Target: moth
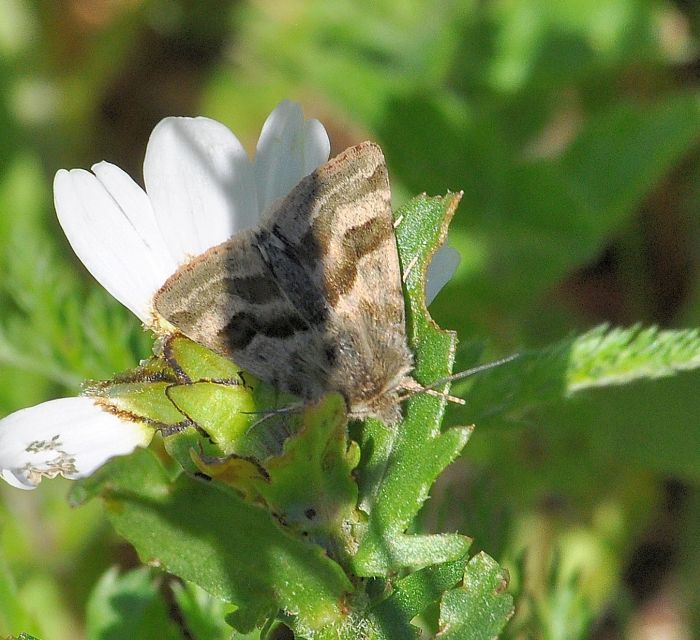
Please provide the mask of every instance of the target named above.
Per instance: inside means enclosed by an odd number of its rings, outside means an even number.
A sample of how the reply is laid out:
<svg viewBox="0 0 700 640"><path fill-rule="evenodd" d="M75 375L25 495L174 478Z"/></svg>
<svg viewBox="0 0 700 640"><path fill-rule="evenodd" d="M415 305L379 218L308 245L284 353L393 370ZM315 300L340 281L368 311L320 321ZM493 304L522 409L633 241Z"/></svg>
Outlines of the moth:
<svg viewBox="0 0 700 640"><path fill-rule="evenodd" d="M350 148L317 169L265 213L259 227L241 232L190 261L167 280L154 298L155 311L186 336L233 361L265 382L308 401L316 401L329 392L339 392L345 398L350 418L375 417L390 425L400 420L400 392L417 384L409 376L413 363L407 342L402 282L394 230L387 167L380 147L367 141Z"/></svg>

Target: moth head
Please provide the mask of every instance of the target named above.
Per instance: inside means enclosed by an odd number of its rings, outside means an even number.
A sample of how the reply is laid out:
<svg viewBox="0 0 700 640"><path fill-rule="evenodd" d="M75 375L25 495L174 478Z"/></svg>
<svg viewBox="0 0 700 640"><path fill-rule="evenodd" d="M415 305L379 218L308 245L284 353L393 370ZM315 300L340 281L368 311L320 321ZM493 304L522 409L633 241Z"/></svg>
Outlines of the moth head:
<svg viewBox="0 0 700 640"><path fill-rule="evenodd" d="M472 376L489 370L511 362L519 358L520 354L515 353L498 360L486 363L439 379L428 385L422 385L410 377L406 376L400 385L398 396L398 403L400 404L418 394L427 394L436 397L442 398L449 402L462 405L466 404L464 399L450 395L444 390L440 390L440 387L444 387L446 384L465 379Z"/></svg>
<svg viewBox="0 0 700 640"><path fill-rule="evenodd" d="M363 420L370 418L375 418L381 421L388 427L392 427L398 423L402 418L402 412L398 389L394 390L361 403L356 403L348 413L348 417L352 419Z"/></svg>

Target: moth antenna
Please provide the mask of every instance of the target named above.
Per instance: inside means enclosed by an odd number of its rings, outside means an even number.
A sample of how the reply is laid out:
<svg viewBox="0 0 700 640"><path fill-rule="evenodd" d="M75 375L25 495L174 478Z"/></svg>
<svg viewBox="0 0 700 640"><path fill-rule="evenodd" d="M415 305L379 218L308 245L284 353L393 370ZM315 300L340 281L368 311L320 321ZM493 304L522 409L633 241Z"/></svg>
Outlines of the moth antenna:
<svg viewBox="0 0 700 640"><path fill-rule="evenodd" d="M516 353L498 360L483 364L442 378L424 387L411 379L409 383L404 383L403 387L408 393L399 397L399 401L402 402L416 394L423 393L437 397L441 397L453 403L462 405L466 404L464 400L439 391L435 388L444 384L467 378L471 376L497 367L515 360L521 356Z"/></svg>
<svg viewBox="0 0 700 640"><path fill-rule="evenodd" d="M521 354L515 353L500 359L471 368L443 378L425 387L426 390L434 388L448 382L452 382L467 378L479 373L495 368L513 361L519 358Z"/></svg>

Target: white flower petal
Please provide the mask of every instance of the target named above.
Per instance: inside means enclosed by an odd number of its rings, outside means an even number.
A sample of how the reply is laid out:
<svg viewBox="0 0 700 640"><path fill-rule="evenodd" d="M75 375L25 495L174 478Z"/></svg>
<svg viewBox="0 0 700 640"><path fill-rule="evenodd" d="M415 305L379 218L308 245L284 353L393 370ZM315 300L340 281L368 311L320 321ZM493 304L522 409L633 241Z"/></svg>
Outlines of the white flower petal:
<svg viewBox="0 0 700 640"><path fill-rule="evenodd" d="M445 244L435 254L429 266L426 281L426 304L430 304L434 299L442 288L446 285L456 270L460 262L460 256L459 252Z"/></svg>
<svg viewBox="0 0 700 640"><path fill-rule="evenodd" d="M144 181L156 215L156 219L168 246L179 265L189 257L200 254L231 237L236 231L254 226L258 223L258 210L253 168L241 144L229 129L216 121L206 118L171 118L161 120L152 133L147 148L144 164Z"/></svg>
<svg viewBox="0 0 700 640"><path fill-rule="evenodd" d="M149 221L152 213L143 196L139 195L140 188L117 168L106 164L95 165L100 178L83 169L59 170L54 181L54 201L59 221L74 251L89 271L107 291L144 321L149 319L151 298L174 268L174 263L165 250L159 233Z"/></svg>
<svg viewBox="0 0 700 640"><path fill-rule="evenodd" d="M118 167L110 163L104 161L93 165L92 171L105 188L115 199L133 227L143 240L148 251L157 257L157 261L163 273L158 276L166 278L177 268L178 264L171 255L157 223L151 202L144 190L132 180L128 174Z"/></svg>
<svg viewBox="0 0 700 640"><path fill-rule="evenodd" d="M286 100L277 106L270 115L263 126L257 147L255 161L255 173L259 206L261 213L276 200L287 195L302 179L328 160L330 145L328 136L322 124L316 120L305 120L301 106Z"/></svg>
<svg viewBox="0 0 700 640"><path fill-rule="evenodd" d="M125 421L102 409L89 397L75 397L49 401L14 413L0 421L0 477L15 487L26 489L35 488L42 478L62 475L71 480L90 475L110 458L129 453L137 446L147 446L153 435L153 430L136 423Z"/></svg>

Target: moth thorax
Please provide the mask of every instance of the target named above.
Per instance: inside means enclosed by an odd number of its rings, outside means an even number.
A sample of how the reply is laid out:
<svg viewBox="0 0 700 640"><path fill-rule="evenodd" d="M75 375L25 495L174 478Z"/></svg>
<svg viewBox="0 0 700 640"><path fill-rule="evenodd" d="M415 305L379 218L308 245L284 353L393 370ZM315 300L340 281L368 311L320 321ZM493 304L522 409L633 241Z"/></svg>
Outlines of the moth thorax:
<svg viewBox="0 0 700 640"><path fill-rule="evenodd" d="M350 418L362 420L371 417L376 418L388 426L392 426L398 422L402 416L398 389L394 388L380 395L365 399L355 399L355 401L349 401L349 409L348 414Z"/></svg>
<svg viewBox="0 0 700 640"><path fill-rule="evenodd" d="M399 391L412 367L412 357L403 339L399 339L380 344L374 349L364 354L365 358L355 358L351 361L355 366L341 386L341 390L348 404L350 417L360 419L374 416L389 426L401 420L401 411L399 400Z"/></svg>

